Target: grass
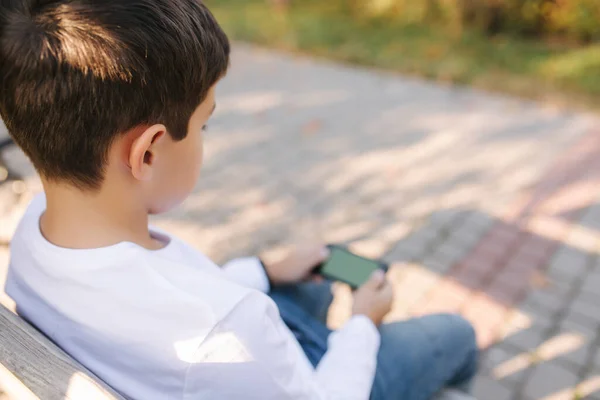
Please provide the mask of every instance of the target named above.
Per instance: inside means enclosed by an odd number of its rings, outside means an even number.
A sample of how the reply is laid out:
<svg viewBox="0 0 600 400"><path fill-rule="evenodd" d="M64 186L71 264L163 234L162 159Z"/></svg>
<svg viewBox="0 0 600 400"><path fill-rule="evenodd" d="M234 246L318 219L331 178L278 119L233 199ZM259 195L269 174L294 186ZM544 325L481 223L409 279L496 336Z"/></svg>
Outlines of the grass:
<svg viewBox="0 0 600 400"><path fill-rule="evenodd" d="M286 11L276 10L268 0L206 0L208 4L228 34L234 39L279 49L316 55L341 61L414 75L437 81L471 86L564 104L600 109L600 44L577 46L561 43L527 40L505 36L487 37L474 30L453 30L420 24L401 24L390 20L353 17L350 13L334 9L329 1L291 0L292 6Z"/></svg>

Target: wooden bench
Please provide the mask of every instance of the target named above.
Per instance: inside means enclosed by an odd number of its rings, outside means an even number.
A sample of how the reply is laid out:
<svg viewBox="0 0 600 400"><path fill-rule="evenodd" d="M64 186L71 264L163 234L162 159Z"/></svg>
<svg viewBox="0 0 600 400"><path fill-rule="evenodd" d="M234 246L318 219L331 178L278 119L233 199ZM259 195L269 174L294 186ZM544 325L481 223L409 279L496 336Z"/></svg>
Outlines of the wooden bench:
<svg viewBox="0 0 600 400"><path fill-rule="evenodd" d="M28 323L5 307L0 304L0 399L21 400L39 399L44 400L125 400L94 375L74 360Z"/></svg>

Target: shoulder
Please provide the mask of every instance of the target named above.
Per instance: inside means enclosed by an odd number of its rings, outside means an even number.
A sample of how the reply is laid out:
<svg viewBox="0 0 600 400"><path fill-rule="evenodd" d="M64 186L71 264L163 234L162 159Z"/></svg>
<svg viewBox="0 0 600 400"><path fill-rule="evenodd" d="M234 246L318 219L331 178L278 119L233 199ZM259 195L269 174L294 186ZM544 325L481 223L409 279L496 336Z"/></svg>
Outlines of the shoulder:
<svg viewBox="0 0 600 400"><path fill-rule="evenodd" d="M46 207L46 199L44 194L40 193L32 198L23 215L11 242L11 246L15 243L25 239L29 236L29 232L37 227L39 219Z"/></svg>

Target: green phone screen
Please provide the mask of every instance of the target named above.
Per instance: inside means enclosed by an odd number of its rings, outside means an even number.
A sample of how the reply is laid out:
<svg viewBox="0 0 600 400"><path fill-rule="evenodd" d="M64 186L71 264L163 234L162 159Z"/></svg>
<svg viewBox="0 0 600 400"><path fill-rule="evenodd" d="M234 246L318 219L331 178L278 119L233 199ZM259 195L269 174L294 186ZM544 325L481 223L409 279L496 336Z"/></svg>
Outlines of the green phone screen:
<svg viewBox="0 0 600 400"><path fill-rule="evenodd" d="M373 271L380 268L380 264L375 261L365 259L341 249L333 247L330 256L321 269L322 274L331 278L343 281L355 287L358 287L368 280Z"/></svg>

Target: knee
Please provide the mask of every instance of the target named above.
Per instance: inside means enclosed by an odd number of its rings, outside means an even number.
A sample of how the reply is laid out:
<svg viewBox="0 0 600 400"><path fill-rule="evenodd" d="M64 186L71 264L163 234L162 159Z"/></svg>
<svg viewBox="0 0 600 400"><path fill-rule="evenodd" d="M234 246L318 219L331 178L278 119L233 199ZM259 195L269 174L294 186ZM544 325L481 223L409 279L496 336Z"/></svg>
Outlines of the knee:
<svg viewBox="0 0 600 400"><path fill-rule="evenodd" d="M461 350L461 358L463 358L462 370L455 378L453 383L462 387L468 389L470 382L477 372L479 365L479 350L475 330L472 324L463 317L458 315L448 315L454 342Z"/></svg>
<svg viewBox="0 0 600 400"><path fill-rule="evenodd" d="M469 379L476 373L479 363L479 350L477 342L476 332L472 324L462 316L456 315L451 316L453 320L453 327L455 325L456 333L460 338L460 342L463 343L464 349L466 353L466 360Z"/></svg>
<svg viewBox="0 0 600 400"><path fill-rule="evenodd" d="M476 354L478 353L477 339L475 330L472 324L462 316L455 314L447 314L445 317L449 320L448 325L451 332L450 335L465 348Z"/></svg>

